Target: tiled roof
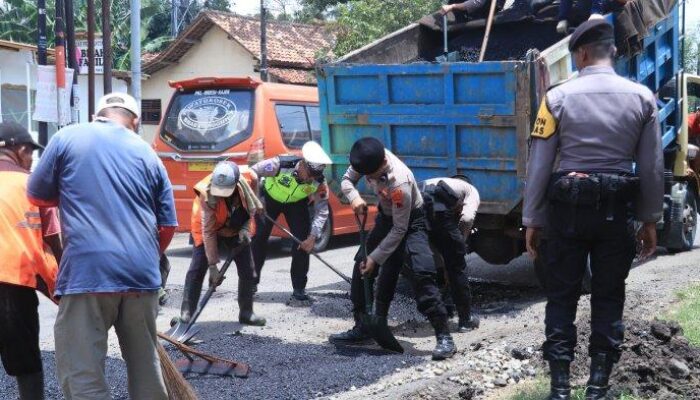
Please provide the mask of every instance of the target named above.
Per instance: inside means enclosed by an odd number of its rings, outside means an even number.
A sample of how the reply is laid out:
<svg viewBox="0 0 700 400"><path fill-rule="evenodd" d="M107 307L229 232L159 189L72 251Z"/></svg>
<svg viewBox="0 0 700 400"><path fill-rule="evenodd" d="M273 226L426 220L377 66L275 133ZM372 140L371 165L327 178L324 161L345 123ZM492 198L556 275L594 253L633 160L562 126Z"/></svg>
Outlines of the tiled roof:
<svg viewBox="0 0 700 400"><path fill-rule="evenodd" d="M285 83L307 85L316 85L317 83L315 71L307 69L281 68L272 67L268 69L269 75L277 79L280 83Z"/></svg>
<svg viewBox="0 0 700 400"><path fill-rule="evenodd" d="M188 28L161 53L144 55L143 62L144 73L151 74L177 61L208 32L214 25L226 32L232 40L236 41L248 51L255 59L260 60L260 21L256 18L241 16L235 14L213 11L205 11L200 13ZM281 67L293 67L311 70L318 53L332 49L335 41L335 34L323 25L314 25L274 21L269 21L267 25L267 37L268 61L270 66Z"/></svg>

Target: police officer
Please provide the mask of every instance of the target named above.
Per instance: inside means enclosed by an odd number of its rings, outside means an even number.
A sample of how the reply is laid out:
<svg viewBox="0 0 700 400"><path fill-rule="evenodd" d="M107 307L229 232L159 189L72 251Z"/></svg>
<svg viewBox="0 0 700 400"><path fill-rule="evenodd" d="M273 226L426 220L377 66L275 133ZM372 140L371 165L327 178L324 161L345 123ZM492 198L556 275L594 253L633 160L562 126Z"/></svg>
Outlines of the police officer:
<svg viewBox="0 0 700 400"><path fill-rule="evenodd" d="M325 166L333 163L318 143L311 141L302 146L302 157L290 155L276 157L262 161L250 167L259 179L264 177L262 195L267 215L276 220L280 213L284 215L292 234L304 242L292 250L291 278L293 289L293 299L306 302L309 298L305 291L309 266L309 253L313 250L316 240L320 238L329 215L328 198L328 187L323 174ZM267 243L274 225L263 216L257 216L258 230L253 240L253 251L258 284L259 283L261 271L266 258ZM313 201L315 215L310 219L308 205L309 200Z"/></svg>
<svg viewBox="0 0 700 400"><path fill-rule="evenodd" d="M258 326L265 326L266 320L255 315L253 311L253 292L256 274L252 264L250 246L250 233L255 226L250 222L256 211L261 209L262 205L251 187L251 176L242 175L237 165L233 162L223 161L216 166L212 174L208 176L195 185L194 189L196 196L193 202L191 229L194 242L193 256L186 278L180 318L181 322L188 322L197 307L202 289L203 281L208 269L210 286L215 286L221 283L218 266L219 260L219 243L236 243L244 248L234 250L239 252L234 258L239 278L238 285L239 323Z"/></svg>
<svg viewBox="0 0 700 400"><path fill-rule="evenodd" d="M663 185L663 161L660 132L655 96L648 88L618 76L612 68L615 54L613 28L606 20L595 19L581 24L571 36L569 46L579 72L578 77L549 90L541 104L532 134L524 202L523 223L526 227L526 247L532 257L540 257L545 269L546 311L546 341L542 349L551 369L551 399L570 399L569 369L577 339L574 322L581 284L589 256L592 273L590 358L590 376L586 391L586 399L603 399L607 393L610 373L620 356L624 329L622 320L625 292L625 284L636 249L632 218L632 211L643 225L638 237L642 246L642 258L654 254L656 243L655 223L662 217ZM542 246L538 250L537 243L544 228ZM561 161L553 174L557 152Z"/></svg>
<svg viewBox="0 0 700 400"><path fill-rule="evenodd" d="M447 312L436 284L436 269L428 241L423 210L423 200L413 175L409 168L389 151L375 138L368 137L360 139L353 144L349 157L351 166L343 176L341 186L342 192L351 203L353 211L358 214L365 212L367 205L355 187L363 175L367 182L379 199L379 209L374 226L368 236L367 244L368 258L363 264L358 251L352 279L351 293L355 326L347 332L331 335L329 341L333 343L357 343L368 339L361 323L365 307L362 275L378 275L375 309L375 315L385 321L393 298L399 274L404 264L413 286L419 311L428 317L435 331L437 343L432 355L434 360L442 360L453 356L457 350L449 332Z"/></svg>
<svg viewBox="0 0 700 400"><path fill-rule="evenodd" d="M474 186L461 178L431 178L419 184L424 200L424 208L428 221L428 236L434 253L441 255L444 261L445 270L448 280L449 292L456 306L458 317L458 332L465 332L478 327L480 321L476 316L472 315L471 306L472 299L467 272L466 258L467 250L466 241L474 222L475 217L480 201L479 193ZM442 271L438 271L438 284L440 276Z"/></svg>

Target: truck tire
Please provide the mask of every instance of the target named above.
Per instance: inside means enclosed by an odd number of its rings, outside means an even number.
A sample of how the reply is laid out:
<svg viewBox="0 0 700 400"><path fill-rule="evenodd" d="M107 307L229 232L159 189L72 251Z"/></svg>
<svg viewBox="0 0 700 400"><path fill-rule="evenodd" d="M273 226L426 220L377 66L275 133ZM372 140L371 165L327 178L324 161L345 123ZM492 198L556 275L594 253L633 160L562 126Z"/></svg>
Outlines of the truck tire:
<svg viewBox="0 0 700 400"><path fill-rule="evenodd" d="M475 252L485 261L490 264L503 265L508 263L512 260L522 255L524 246L523 241L506 236L502 231L494 230L478 230L470 239L470 247Z"/></svg>
<svg viewBox="0 0 700 400"><path fill-rule="evenodd" d="M326 223L323 228L321 237L316 242L314 246L314 252L320 252L324 251L327 247L332 237L333 231L332 215L333 215L329 205L329 215ZM313 206L310 206L310 213L313 219Z"/></svg>
<svg viewBox="0 0 700 400"><path fill-rule="evenodd" d="M682 224L675 224L675 229L680 229L682 232L669 232L673 225L668 222L660 236L665 237L674 236L681 239L673 244L667 245L667 250L671 253L676 253L691 250L695 242L695 238L697 233L698 205L698 201L696 195L697 191L693 185L689 185L687 189L681 217ZM671 235L671 233L676 233L676 235Z"/></svg>

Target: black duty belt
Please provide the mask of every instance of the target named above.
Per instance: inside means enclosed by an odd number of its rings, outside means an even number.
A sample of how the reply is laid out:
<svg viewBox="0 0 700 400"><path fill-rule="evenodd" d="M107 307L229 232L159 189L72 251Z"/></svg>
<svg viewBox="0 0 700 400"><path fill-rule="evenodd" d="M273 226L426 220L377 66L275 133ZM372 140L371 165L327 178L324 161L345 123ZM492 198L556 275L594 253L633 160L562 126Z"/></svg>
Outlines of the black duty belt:
<svg viewBox="0 0 700 400"><path fill-rule="evenodd" d="M606 220L613 220L616 207L628 203L633 200L639 189L639 178L627 174L605 173L589 173L584 176L578 175L571 175L566 172L552 174L549 186L548 193L549 201L562 203L577 207L606 207Z"/></svg>

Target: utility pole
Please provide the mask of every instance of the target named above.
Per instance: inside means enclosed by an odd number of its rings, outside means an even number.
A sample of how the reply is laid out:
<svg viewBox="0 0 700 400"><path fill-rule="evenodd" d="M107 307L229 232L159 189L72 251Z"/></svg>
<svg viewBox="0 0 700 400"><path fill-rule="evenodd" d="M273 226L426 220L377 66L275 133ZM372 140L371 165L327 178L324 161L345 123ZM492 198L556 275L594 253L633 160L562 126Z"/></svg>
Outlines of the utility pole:
<svg viewBox="0 0 700 400"><path fill-rule="evenodd" d="M55 23L54 27L55 35L55 64L57 95L57 124L61 126L61 114L64 104L64 99L63 99L66 88L65 73L65 35L63 19L64 7L62 0L56 0L55 9Z"/></svg>
<svg viewBox="0 0 700 400"><path fill-rule="evenodd" d="M110 16L111 0L102 0L102 31L103 53L103 89L104 94L108 94L112 92L112 57L111 34L111 20Z"/></svg>
<svg viewBox="0 0 700 400"><path fill-rule="evenodd" d="M38 65L47 65L47 47L46 24L46 5L45 0L37 0L38 16L37 20L38 22L38 36L37 40L38 56ZM38 122L38 142L44 147L48 141L48 127L46 122Z"/></svg>
<svg viewBox="0 0 700 400"><path fill-rule="evenodd" d="M95 24L95 7L94 0L87 0L87 34L88 48L87 52L88 66L88 120L92 121L95 109L95 48L94 44Z"/></svg>
<svg viewBox="0 0 700 400"><path fill-rule="evenodd" d="M141 45L140 41L141 37L141 4L140 0L130 0L131 14L131 72L131 87L132 95L136 100L139 110L141 107Z"/></svg>
<svg viewBox="0 0 700 400"><path fill-rule="evenodd" d="M179 0L172 0L171 5L172 10L171 13L172 17L171 24L171 34L172 38L176 38L178 34L178 24L179 16L178 18L179 6Z"/></svg>
<svg viewBox="0 0 700 400"><path fill-rule="evenodd" d="M260 40L261 52L261 57L260 76L262 81L265 82L268 80L267 49L267 31L266 33L267 18L265 4L265 0L260 0L260 16L261 36Z"/></svg>
<svg viewBox="0 0 700 400"><path fill-rule="evenodd" d="M71 119L73 123L79 123L78 94L78 80L79 68L77 58L75 36L74 15L73 0L64 0L65 7L66 35L68 59L68 67L74 70L72 83L71 81L72 89L71 104L72 114Z"/></svg>

